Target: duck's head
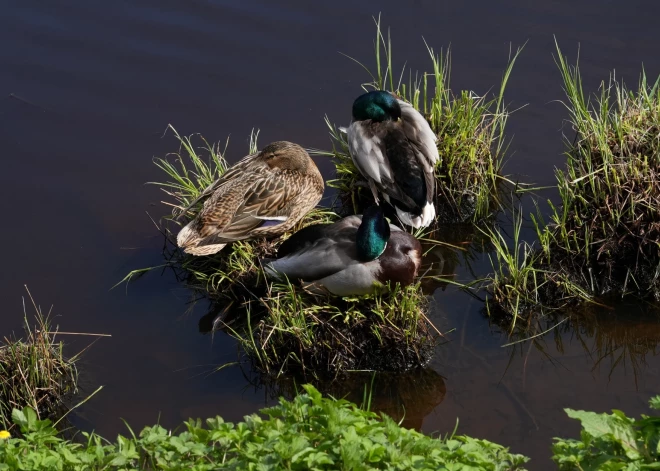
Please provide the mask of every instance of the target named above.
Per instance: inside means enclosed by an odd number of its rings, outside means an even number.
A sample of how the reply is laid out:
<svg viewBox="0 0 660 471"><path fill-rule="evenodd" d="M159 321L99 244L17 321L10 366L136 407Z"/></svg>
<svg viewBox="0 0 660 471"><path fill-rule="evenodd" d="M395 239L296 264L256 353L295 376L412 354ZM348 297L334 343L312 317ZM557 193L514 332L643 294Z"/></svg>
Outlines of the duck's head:
<svg viewBox="0 0 660 471"><path fill-rule="evenodd" d="M316 166L309 155L300 145L287 141L277 141L269 144L262 149L259 155L271 168L278 168L286 170L292 170L304 173L312 169L316 170Z"/></svg>
<svg viewBox="0 0 660 471"><path fill-rule="evenodd" d="M388 223L385 219L382 208L378 206L371 206L364 211L361 224L358 228L356 236L357 254L359 259L364 262L370 261L376 259L384 252L390 237L390 228Z"/></svg>
<svg viewBox="0 0 660 471"><path fill-rule="evenodd" d="M366 93L358 97L353 103L352 112L353 119L356 121L372 120L377 122L388 121L397 121L401 116L401 110L396 97L387 91L378 90Z"/></svg>

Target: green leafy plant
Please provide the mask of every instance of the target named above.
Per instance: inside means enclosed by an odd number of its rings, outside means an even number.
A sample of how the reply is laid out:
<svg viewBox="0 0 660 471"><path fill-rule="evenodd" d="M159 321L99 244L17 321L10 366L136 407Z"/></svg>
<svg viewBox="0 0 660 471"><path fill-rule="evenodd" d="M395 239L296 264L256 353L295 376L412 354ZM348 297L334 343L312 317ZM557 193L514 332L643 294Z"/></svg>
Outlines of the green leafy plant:
<svg viewBox="0 0 660 471"><path fill-rule="evenodd" d="M568 416L582 422L581 440L556 438L553 447L553 458L561 470L640 470L660 469L660 415L651 416L643 415L639 419L629 418L621 410L613 410L611 414L565 409ZM660 396L656 396L650 400L650 406L655 410L660 410Z"/></svg>
<svg viewBox="0 0 660 471"><path fill-rule="evenodd" d="M184 423L183 431L174 433L160 426L146 427L138 434L129 429L129 437L118 436L116 442L110 442L93 433L83 433L79 443L61 439L48 420L38 420L32 409L14 410L13 420L22 430L24 437L0 440L0 471L27 470L53 470L64 471L140 469L178 470L187 469L198 471L225 469L230 470L368 470L377 469L400 470L448 470L469 469L492 470L521 470L528 458L510 452L502 446L483 440L452 434L443 439L434 439L412 430L400 427L389 417L362 410L347 401L324 398L313 386L305 385L306 392L289 401L281 399L278 406L261 410L265 417L254 414L237 424L229 423L218 417L205 420L190 420Z"/></svg>

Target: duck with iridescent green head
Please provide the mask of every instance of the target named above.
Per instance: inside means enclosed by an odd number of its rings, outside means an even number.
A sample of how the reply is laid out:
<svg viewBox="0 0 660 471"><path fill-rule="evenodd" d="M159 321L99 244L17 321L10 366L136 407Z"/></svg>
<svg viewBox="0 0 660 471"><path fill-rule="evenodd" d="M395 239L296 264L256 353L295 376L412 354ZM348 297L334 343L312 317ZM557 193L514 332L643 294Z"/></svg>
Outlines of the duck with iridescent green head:
<svg viewBox="0 0 660 471"><path fill-rule="evenodd" d="M295 233L280 246L277 259L268 263L264 269L270 278L282 279L284 274L291 280L302 280L305 287L314 292L323 292L341 296L362 295L374 293L389 282L398 282L405 286L413 283L419 269L422 251L420 242L410 234L387 222L380 206L370 206L363 214L346 217L334 223L311 225Z"/></svg>
<svg viewBox="0 0 660 471"><path fill-rule="evenodd" d="M363 94L354 101L352 109L352 121L347 130L348 146L354 164L367 181L373 194L375 201L379 202L378 193L395 208L398 217L402 223L416 228L429 226L435 217L435 165L440 160L436 144L437 138L426 120L414 107L386 91L378 90Z"/></svg>

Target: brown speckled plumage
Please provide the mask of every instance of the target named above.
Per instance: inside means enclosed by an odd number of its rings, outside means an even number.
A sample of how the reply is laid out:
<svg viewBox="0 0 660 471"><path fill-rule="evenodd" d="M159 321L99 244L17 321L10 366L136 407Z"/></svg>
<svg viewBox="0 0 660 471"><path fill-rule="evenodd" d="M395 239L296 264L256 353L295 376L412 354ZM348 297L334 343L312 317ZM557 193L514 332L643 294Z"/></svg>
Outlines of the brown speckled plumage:
<svg viewBox="0 0 660 471"><path fill-rule="evenodd" d="M320 201L324 188L324 182L318 169L303 147L285 140L268 144L261 152L244 157L204 191L191 206L203 198L207 198L199 214L180 231L177 237L177 243L185 252L195 255L210 255L222 249L225 244L233 241L280 235L290 229ZM270 220L274 225L263 225L265 220Z"/></svg>

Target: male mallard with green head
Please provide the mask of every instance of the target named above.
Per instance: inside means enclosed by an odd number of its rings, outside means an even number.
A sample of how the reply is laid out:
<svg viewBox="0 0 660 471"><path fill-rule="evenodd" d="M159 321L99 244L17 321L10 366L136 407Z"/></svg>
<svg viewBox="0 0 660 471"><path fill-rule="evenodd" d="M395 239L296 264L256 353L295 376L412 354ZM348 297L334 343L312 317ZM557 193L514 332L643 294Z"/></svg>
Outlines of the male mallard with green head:
<svg viewBox="0 0 660 471"><path fill-rule="evenodd" d="M202 199L207 198L200 212L178 233L177 244L187 253L194 255L209 255L218 252L229 242L279 235L289 230L319 202L324 190L324 181L317 167L306 151L298 145L287 141L278 141L267 145L261 152L244 157L201 193L182 214Z"/></svg>
<svg viewBox="0 0 660 471"><path fill-rule="evenodd" d="M401 222L414 228L425 227L431 224L435 217L434 199L435 195L435 179L434 168L439 159L436 143L437 139L424 117L408 103L398 99L391 93L379 90L366 93L356 99L352 108L352 122L347 131L349 150L354 163L362 175L367 179L375 200L378 202L378 192L382 192L384 200L393 205Z"/></svg>
<svg viewBox="0 0 660 471"><path fill-rule="evenodd" d="M290 279L301 279L306 287L317 292L328 292L339 296L362 295L373 293L388 282L398 282L405 286L413 283L421 262L421 243L411 235L386 221L382 209L378 206L373 206L366 209L363 215L350 216L330 224L318 224L306 227L294 234L282 244L278 250L278 259L269 262L264 269L270 277L279 278L284 274Z"/></svg>

